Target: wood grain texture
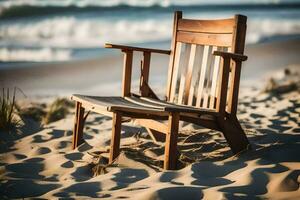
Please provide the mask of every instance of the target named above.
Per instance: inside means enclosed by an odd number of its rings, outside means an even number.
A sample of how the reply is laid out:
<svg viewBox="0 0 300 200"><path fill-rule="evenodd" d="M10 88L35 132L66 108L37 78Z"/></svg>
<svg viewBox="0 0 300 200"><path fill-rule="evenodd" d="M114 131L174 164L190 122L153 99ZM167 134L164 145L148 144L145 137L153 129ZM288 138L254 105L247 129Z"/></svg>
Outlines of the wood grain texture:
<svg viewBox="0 0 300 200"><path fill-rule="evenodd" d="M120 49L123 51L136 51L147 52L151 53L149 52L155 53L166 54L168 55L172 52L169 50L163 50L159 49L145 48L137 47L122 45L106 43L105 46L105 48L109 48Z"/></svg>
<svg viewBox="0 0 300 200"><path fill-rule="evenodd" d="M203 93L204 91L203 103L202 107L205 108L209 108L210 95L211 85L212 73L213 61L213 57L211 53L209 53L207 65L207 72L205 78L205 83L204 89ZM212 47L211 51L214 52L217 48L216 46L212 46Z"/></svg>
<svg viewBox="0 0 300 200"><path fill-rule="evenodd" d="M124 54L124 61L123 70L122 87L122 96L130 96L131 88L131 82L132 70L133 52L131 51L125 51Z"/></svg>
<svg viewBox="0 0 300 200"><path fill-rule="evenodd" d="M182 18L182 12L180 11L176 11L174 15L173 30L172 38L171 43L171 50L169 64L168 70L167 85L166 96L166 100L171 101L173 101L170 99L171 93L171 92L173 77L174 70L175 54L177 50L176 46L177 46L176 40L177 36L177 32L178 20Z"/></svg>
<svg viewBox="0 0 300 200"><path fill-rule="evenodd" d="M76 102L76 108L75 115L74 126L73 133L72 148L74 149L78 147L79 145L83 143L83 137L84 119L84 113L85 109L83 108L81 103L80 102Z"/></svg>
<svg viewBox="0 0 300 200"><path fill-rule="evenodd" d="M113 162L118 156L120 152L120 146L121 128L122 118L120 113L115 112L114 114L113 112L112 125L112 136L110 146L110 152L109 163L113 163Z"/></svg>
<svg viewBox="0 0 300 200"><path fill-rule="evenodd" d="M226 52L222 51L213 51L213 55L216 55L224 57L229 58L236 61L245 61L247 60L247 56L241 54L235 53Z"/></svg>
<svg viewBox="0 0 300 200"><path fill-rule="evenodd" d="M168 132L166 136L165 149L164 168L166 170L172 170L176 169L177 165L177 139L178 135L179 121L180 117L179 113L170 113L168 123Z"/></svg>
<svg viewBox="0 0 300 200"><path fill-rule="evenodd" d="M182 44L181 42L177 42L176 45L176 49L175 56L174 65L172 69L173 69L172 78L170 89L170 96L169 100L170 102L174 102L175 95L176 91L177 78L178 78L180 64Z"/></svg>
<svg viewBox="0 0 300 200"><path fill-rule="evenodd" d="M220 58L219 56L215 56L214 59L213 67L212 78L212 82L210 94L211 97L209 107L210 109L214 109L215 107L217 96L217 92L216 94L217 88L218 78L220 62ZM220 48L221 47L217 48L220 49Z"/></svg>
<svg viewBox="0 0 300 200"><path fill-rule="evenodd" d="M150 92L150 88L148 87L149 77L150 66L151 54L150 52L144 52L143 55L143 59L141 69L141 74L140 81L141 83L140 88L141 96L149 96Z"/></svg>
<svg viewBox="0 0 300 200"><path fill-rule="evenodd" d="M193 106L197 105L196 104L197 91L199 83L200 74L201 70L201 66L203 57L204 46L202 45L196 45L196 51L194 60L194 64L192 76L191 85L188 100L188 105Z"/></svg>
<svg viewBox="0 0 300 200"><path fill-rule="evenodd" d="M178 42L194 44L206 45L221 46L226 47L230 47L232 44L232 34L216 34L202 33L198 33L182 31L178 31L177 34L177 40Z"/></svg>
<svg viewBox="0 0 300 200"><path fill-rule="evenodd" d="M164 134L167 134L168 130L168 126L164 124L164 123L149 119L136 119L134 120L135 124L145 127L158 131Z"/></svg>
<svg viewBox="0 0 300 200"><path fill-rule="evenodd" d="M201 106L201 102L204 95L203 93L204 91L206 71L208 66L208 62L212 47L210 46L205 46L204 49L203 53L203 57L201 66L201 70L199 79L199 83L197 93L196 107L200 107Z"/></svg>
<svg viewBox="0 0 300 200"><path fill-rule="evenodd" d="M178 95L177 104L183 104L184 87L185 81L186 77L185 79L185 74L183 74L185 73L181 74L181 76L179 84L179 88Z"/></svg>
<svg viewBox="0 0 300 200"><path fill-rule="evenodd" d="M181 65L179 69L178 68L180 76L179 87L177 102L179 104L183 104L184 98L183 100L185 91L186 76L188 68L189 61L191 50L191 45L189 44L185 44L185 50L182 56L183 57L182 60L183 62L179 65ZM176 86L177 88L177 85Z"/></svg>
<svg viewBox="0 0 300 200"><path fill-rule="evenodd" d="M236 114L237 110L238 100L239 86L240 82L241 66L241 62L235 61L232 66L233 71L232 75L232 80L230 84L231 90L229 91L228 106L228 112L234 115ZM234 53L243 55L245 46L245 42L247 25L247 17L242 15L235 15L235 18L236 28L234 32L233 39L232 52Z"/></svg>
<svg viewBox="0 0 300 200"><path fill-rule="evenodd" d="M191 47L189 58L187 70L186 74L185 87L184 92L185 90L184 99L184 104L188 104L189 97L190 93L190 91L192 80L193 71L194 67L197 50L197 45L193 44Z"/></svg>
<svg viewBox="0 0 300 200"><path fill-rule="evenodd" d="M220 84L219 83L220 87L218 89L217 93L218 95L216 107L216 111L220 113L221 116L225 117L225 111L227 99L227 92L229 75L230 67L230 59L226 58L221 58L221 66L219 78Z"/></svg>
<svg viewBox="0 0 300 200"><path fill-rule="evenodd" d="M235 24L235 22L234 18L229 18L231 19L210 20L204 20L184 19L179 19L178 24L178 30L183 31L193 32L210 33L222 33L224 34L233 33Z"/></svg>

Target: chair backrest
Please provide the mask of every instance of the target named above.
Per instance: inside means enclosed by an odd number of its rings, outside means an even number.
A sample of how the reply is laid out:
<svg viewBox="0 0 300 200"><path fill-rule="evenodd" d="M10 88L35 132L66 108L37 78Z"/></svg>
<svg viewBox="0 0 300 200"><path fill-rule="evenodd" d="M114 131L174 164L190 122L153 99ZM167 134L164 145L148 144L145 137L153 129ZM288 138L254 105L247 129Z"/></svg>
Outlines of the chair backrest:
<svg viewBox="0 0 300 200"><path fill-rule="evenodd" d="M200 108L217 109L218 95L219 81L221 57L212 55L213 51L220 50L235 53L244 54L244 49L247 17L240 15L236 15L232 18L215 20L195 20L182 18L182 11L175 12L173 34L169 67L167 91L167 100L173 103L194 106ZM237 98L239 86L240 70L241 65L231 62L227 98L227 112L236 112Z"/></svg>

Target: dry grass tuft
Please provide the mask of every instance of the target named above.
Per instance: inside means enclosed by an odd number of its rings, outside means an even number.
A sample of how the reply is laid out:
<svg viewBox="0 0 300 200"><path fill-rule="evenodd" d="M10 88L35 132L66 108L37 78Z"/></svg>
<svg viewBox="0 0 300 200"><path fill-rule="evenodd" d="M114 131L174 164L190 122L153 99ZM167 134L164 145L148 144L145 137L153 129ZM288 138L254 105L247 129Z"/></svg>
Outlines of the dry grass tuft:
<svg viewBox="0 0 300 200"><path fill-rule="evenodd" d="M0 130L9 131L10 131L13 129L18 129L20 126L20 122L17 118L16 112L16 88L14 88L12 97L10 94L9 89L5 90L3 87L1 98L0 96Z"/></svg>
<svg viewBox="0 0 300 200"><path fill-rule="evenodd" d="M19 115L23 118L31 119L41 124L48 124L52 122L57 121L66 117L66 115L71 111L69 110L75 106L73 102L65 98L58 98L55 100L49 105L44 104L32 103L29 107L23 108L18 108Z"/></svg>
<svg viewBox="0 0 300 200"><path fill-rule="evenodd" d="M71 101L65 98L58 98L51 104L46 114L42 119L42 123L45 124L47 124L61 119L65 118L68 113L70 108L74 107L74 103Z"/></svg>
<svg viewBox="0 0 300 200"><path fill-rule="evenodd" d="M46 106L40 105L34 105L26 108L18 109L21 117L33 119L35 121L41 123L43 118L46 116L47 112L45 110Z"/></svg>
<svg viewBox="0 0 300 200"><path fill-rule="evenodd" d="M93 154L88 152L89 155L93 156L93 159L91 163L89 163L90 166L92 171L93 177L95 177L102 174L106 174L108 172L107 169L109 167L113 165L108 163L108 158L105 157L101 155L102 152L99 153L101 154Z"/></svg>

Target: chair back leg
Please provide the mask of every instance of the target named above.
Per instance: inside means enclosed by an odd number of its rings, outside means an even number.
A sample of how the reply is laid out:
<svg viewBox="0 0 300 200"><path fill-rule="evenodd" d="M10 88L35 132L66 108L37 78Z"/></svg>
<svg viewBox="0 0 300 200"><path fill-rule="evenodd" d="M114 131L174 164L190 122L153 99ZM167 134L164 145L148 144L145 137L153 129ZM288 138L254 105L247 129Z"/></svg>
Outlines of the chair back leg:
<svg viewBox="0 0 300 200"><path fill-rule="evenodd" d="M81 103L80 102L76 102L76 107L74 125L73 133L72 148L73 149L77 148L79 145L83 143L83 137L84 119L84 113L85 109L83 108Z"/></svg>
<svg viewBox="0 0 300 200"><path fill-rule="evenodd" d="M236 116L230 116L225 119L226 120L219 121L219 124L224 135L230 147L234 154L240 153L242 151L250 148L250 145L245 133L240 124Z"/></svg>
<svg viewBox="0 0 300 200"><path fill-rule="evenodd" d="M164 168L166 170L172 170L176 169L177 165L177 143L178 133L179 121L180 117L179 113L170 113L168 121L168 131L166 135L165 149Z"/></svg>
<svg viewBox="0 0 300 200"><path fill-rule="evenodd" d="M122 117L120 113L113 113L112 126L112 135L110 147L110 152L109 163L113 163L114 161L118 156L120 152L120 139L121 129Z"/></svg>

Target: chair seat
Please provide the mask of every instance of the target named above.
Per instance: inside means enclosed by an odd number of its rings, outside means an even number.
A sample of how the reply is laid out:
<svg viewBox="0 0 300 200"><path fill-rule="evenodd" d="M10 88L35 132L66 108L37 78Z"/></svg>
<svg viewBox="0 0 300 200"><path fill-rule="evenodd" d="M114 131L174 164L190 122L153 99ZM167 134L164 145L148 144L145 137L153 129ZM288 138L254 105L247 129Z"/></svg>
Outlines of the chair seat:
<svg viewBox="0 0 300 200"><path fill-rule="evenodd" d="M133 96L129 97L107 96L92 96L73 94L72 99L81 103L84 107L87 106L95 110L105 111L112 112L117 111L121 112L140 113L150 114L162 116L167 116L171 112L178 112L182 115L188 114L207 115L211 115L216 116L219 114L214 110L200 108L196 108L191 106L179 105L165 101L155 99L146 97L137 97Z"/></svg>

